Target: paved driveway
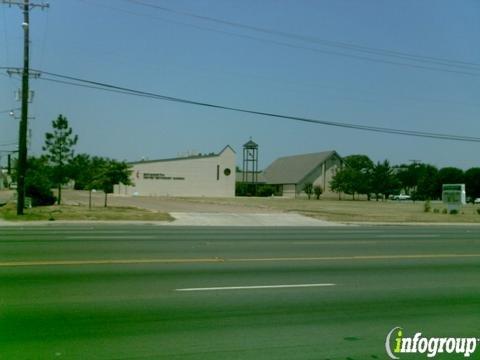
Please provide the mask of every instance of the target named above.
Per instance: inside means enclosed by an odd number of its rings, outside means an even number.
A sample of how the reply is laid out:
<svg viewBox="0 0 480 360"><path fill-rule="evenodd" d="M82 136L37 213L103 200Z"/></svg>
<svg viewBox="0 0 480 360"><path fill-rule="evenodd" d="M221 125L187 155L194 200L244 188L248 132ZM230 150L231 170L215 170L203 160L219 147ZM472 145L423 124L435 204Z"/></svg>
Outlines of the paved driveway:
<svg viewBox="0 0 480 360"><path fill-rule="evenodd" d="M263 213L253 213L249 214L243 213L208 213L202 212L198 213L186 212L172 212L171 215L177 220L166 224L170 225L191 226L270 226L274 227L285 226L334 226L339 224L331 222L310 218L299 214L291 213L277 213L273 214Z"/></svg>

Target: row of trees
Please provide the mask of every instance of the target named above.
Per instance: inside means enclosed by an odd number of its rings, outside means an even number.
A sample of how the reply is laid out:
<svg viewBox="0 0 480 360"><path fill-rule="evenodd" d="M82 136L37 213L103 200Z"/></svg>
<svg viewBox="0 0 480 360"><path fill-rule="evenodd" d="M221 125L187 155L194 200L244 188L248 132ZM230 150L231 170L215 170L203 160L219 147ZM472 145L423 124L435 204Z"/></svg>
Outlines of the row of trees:
<svg viewBox="0 0 480 360"><path fill-rule="evenodd" d="M59 115L57 119L52 122L53 132L46 133L45 137L44 154L38 157L30 157L27 164L26 185L26 195L31 197L33 206L54 204L55 200L60 205L62 198L62 186L73 181L75 189L82 190L90 190L90 194L93 189L102 190L105 194L105 201L103 205L107 206L107 195L113 192L114 185L121 183L127 185L131 185L130 175L131 171L128 164L111 159L84 154L74 155L74 147L78 140L78 136L74 135L66 117ZM52 188L57 188L57 197L53 196Z"/></svg>
<svg viewBox="0 0 480 360"><path fill-rule="evenodd" d="M335 175L330 183L331 190L336 192L350 194L355 198L356 195L366 195L369 200L373 194L377 200L387 198L391 195L403 192L409 195L415 200L441 199L442 184L453 183L462 183L466 184L467 197L474 198L480 197L480 168L471 168L466 171L453 167L447 167L439 169L432 165L420 163L404 164L396 166L391 166L388 160L375 163L366 155L351 155L344 158L344 167Z"/></svg>

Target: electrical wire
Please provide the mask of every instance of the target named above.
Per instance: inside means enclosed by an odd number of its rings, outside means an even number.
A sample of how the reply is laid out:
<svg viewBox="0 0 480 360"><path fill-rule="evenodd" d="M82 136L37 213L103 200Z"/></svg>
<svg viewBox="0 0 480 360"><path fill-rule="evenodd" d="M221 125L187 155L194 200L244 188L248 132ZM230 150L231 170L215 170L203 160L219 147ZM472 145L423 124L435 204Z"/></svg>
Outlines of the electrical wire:
<svg viewBox="0 0 480 360"><path fill-rule="evenodd" d="M9 146L14 146L19 144L17 142L13 142L11 143L0 144L0 147Z"/></svg>
<svg viewBox="0 0 480 360"><path fill-rule="evenodd" d="M437 57L420 55L412 53L380 48L370 47L353 43L322 39L317 37L304 35L255 26L245 24L207 16L199 15L191 12L181 11L140 0L123 0L130 3L162 11L206 21L212 22L233 27L245 29L266 34L279 36L292 39L333 47L352 50L376 55L387 56L410 60L437 64L447 66L451 66L468 68L475 67L480 67L480 63L470 62L450 59Z"/></svg>
<svg viewBox="0 0 480 360"><path fill-rule="evenodd" d="M306 50L318 53L377 63L381 63L391 65L409 68L472 76L480 76L480 64L478 64L479 68L471 67L478 65L474 63L462 63L471 65L454 64L452 60L434 61L422 59L407 59L407 55L399 56L388 55L387 53L381 54L381 50L377 49L377 54L370 51L363 51L363 53L368 53L379 56L391 56L406 60L428 63L425 65L395 61L386 59L376 58L356 54L352 54L329 50L322 49L270 39L262 38L250 35L230 32L172 20L168 20L150 15L138 13L132 11L97 3L91 3L86 0L77 0L79 1L93 5L127 13L131 15L153 18L161 21L189 27L211 32L224 34L237 37L276 45L301 50ZM238 23L232 23L222 20L205 17L197 15L191 15L194 17L212 19L217 22L229 24L235 24L240 27L251 28L247 25L243 25ZM169 11L176 13L177 11L151 4L146 5L162 10ZM429 63L434 65L447 66L446 68L428 66ZM290 38L301 37L301 35L291 35ZM252 29L263 29L261 28L252 27ZM268 32L264 28L262 32ZM448 65L448 61L453 63ZM344 46L340 48L347 49ZM136 0L132 2L138 3Z"/></svg>
<svg viewBox="0 0 480 360"><path fill-rule="evenodd" d="M2 7L3 25L4 34L5 40L5 58L7 61L8 63L9 59L9 52L8 37L7 24L6 11L4 7Z"/></svg>
<svg viewBox="0 0 480 360"><path fill-rule="evenodd" d="M0 114L7 113L9 113L15 110L20 110L20 108L13 108L15 109L2 110L1 109Z"/></svg>
<svg viewBox="0 0 480 360"><path fill-rule="evenodd" d="M146 91L137 90L129 88L101 82L65 75L44 71L36 70L45 75L51 76L50 78L40 77L40 80L52 81L68 85L72 85L130 95L156 99L161 100L210 108L237 112L266 117L289 120L306 123L359 130L373 132L437 139L470 142L480 142L479 137L428 132L371 126L322 120L274 113L216 104L169 96Z"/></svg>

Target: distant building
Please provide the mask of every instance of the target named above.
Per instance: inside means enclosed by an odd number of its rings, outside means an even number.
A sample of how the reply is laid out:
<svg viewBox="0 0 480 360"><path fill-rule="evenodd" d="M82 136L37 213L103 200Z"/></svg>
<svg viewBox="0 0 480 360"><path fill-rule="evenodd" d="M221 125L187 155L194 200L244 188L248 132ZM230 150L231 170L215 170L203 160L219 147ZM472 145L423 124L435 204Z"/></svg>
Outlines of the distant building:
<svg viewBox="0 0 480 360"><path fill-rule="evenodd" d="M132 167L132 174L131 179L134 184L133 186L117 185L115 189L115 194L147 196L161 196L194 197L200 196L211 197L235 197L235 182L236 176L235 151L229 146L227 146L217 154L199 155L167 159L142 161L130 163Z"/></svg>
<svg viewBox="0 0 480 360"><path fill-rule="evenodd" d="M324 194L332 194L329 183L338 170L342 165L342 158L334 151L327 151L323 152L283 157L277 159L263 171L263 176L267 184L279 186L279 191L283 196L292 198L304 196L303 188L306 183L311 183L322 187Z"/></svg>

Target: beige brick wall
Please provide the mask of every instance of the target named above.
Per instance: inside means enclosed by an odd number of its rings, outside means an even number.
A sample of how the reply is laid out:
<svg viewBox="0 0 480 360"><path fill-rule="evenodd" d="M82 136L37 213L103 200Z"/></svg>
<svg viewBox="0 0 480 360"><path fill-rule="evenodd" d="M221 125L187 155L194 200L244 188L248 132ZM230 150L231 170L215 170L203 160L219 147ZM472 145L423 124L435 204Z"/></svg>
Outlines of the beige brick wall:
<svg viewBox="0 0 480 360"><path fill-rule="evenodd" d="M212 197L234 197L235 193L235 153L230 147L226 147L218 156L184 159L176 159L165 161L138 163L133 165L132 170L132 180L135 186L116 186L115 193L122 195L157 196L195 197L199 196ZM230 172L229 176L224 171L228 169Z"/></svg>

